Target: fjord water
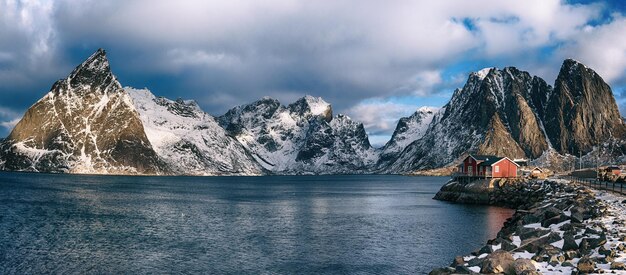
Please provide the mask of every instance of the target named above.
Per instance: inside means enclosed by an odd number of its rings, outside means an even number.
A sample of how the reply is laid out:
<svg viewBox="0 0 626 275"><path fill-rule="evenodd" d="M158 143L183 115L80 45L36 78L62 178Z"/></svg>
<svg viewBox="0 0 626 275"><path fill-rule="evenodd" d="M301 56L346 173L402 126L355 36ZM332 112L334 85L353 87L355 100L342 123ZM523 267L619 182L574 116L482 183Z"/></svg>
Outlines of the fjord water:
<svg viewBox="0 0 626 275"><path fill-rule="evenodd" d="M368 176L283 176L261 177L146 177L55 175L46 174L0 173L0 274L29 273L209 273L347 274L425 274L435 267L448 265L455 255L467 254L495 236L505 220L512 214L511 210L494 207L460 205L431 200L435 193L448 179L443 177Z"/></svg>

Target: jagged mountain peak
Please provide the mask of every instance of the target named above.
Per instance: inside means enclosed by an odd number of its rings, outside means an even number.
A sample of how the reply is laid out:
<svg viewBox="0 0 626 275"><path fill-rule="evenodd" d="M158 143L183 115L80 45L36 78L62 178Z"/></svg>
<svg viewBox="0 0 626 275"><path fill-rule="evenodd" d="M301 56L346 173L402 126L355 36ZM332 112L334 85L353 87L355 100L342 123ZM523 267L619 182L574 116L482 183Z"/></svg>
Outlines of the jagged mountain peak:
<svg viewBox="0 0 626 275"><path fill-rule="evenodd" d="M117 81L111 71L109 62L106 56L106 52L102 49L99 49L88 58L74 69L70 74L67 79L71 88L77 88L81 86L90 86L101 89L103 91L112 84L118 89L122 87Z"/></svg>
<svg viewBox="0 0 626 275"><path fill-rule="evenodd" d="M307 118L314 116L320 116L329 121L332 119L332 108L330 104L325 101L320 97L315 97L307 95L288 105L287 107L291 112Z"/></svg>
<svg viewBox="0 0 626 275"><path fill-rule="evenodd" d="M428 106L421 106L423 107L419 107L416 112L419 113L433 113L440 109L438 107Z"/></svg>
<svg viewBox="0 0 626 275"><path fill-rule="evenodd" d="M497 69L494 67L487 67L475 72L471 73L470 76L474 75L475 76L480 80L483 80L493 69Z"/></svg>

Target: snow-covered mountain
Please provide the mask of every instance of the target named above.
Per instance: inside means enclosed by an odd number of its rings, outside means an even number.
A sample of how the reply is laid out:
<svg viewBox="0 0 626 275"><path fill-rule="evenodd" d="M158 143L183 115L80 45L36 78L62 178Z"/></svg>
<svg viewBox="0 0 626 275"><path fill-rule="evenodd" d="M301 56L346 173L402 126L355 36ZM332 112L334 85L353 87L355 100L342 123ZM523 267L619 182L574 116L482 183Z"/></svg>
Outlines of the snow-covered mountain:
<svg viewBox="0 0 626 275"><path fill-rule="evenodd" d="M507 156L511 158L544 159L548 156L574 154L588 154L596 147L601 147L608 142L612 144L624 140L626 131L610 88L595 72L578 62L567 59L563 64L554 89L542 79L512 67L502 69L488 68L471 74L463 88L455 91L449 103L436 113L423 137L411 143L390 163L380 162L382 171L399 173L425 169L438 168L451 164L460 157L468 153L472 153ZM624 153L621 144L612 150L614 156L618 157Z"/></svg>
<svg viewBox="0 0 626 275"><path fill-rule="evenodd" d="M202 110L195 101L178 99L174 101L161 97L156 97L147 89L140 90L126 87L126 92L131 96L133 104L139 113L148 139L157 154L175 174L194 175L258 175L264 173L263 169L237 140L227 135L225 130L219 126L213 117Z"/></svg>
<svg viewBox="0 0 626 275"><path fill-rule="evenodd" d="M487 68L471 74L463 88L455 91L450 101L440 109L420 108L411 116L400 119L391 139L382 149L371 147L364 126L344 115L333 116L332 106L320 98L306 96L286 106L274 99L264 98L253 103L236 107L216 119L207 114L192 100L171 100L153 95L150 91L122 87L111 72L105 51L98 50L63 79L56 82L44 97L31 106L7 138L0 140L0 170L110 174L240 175L293 174L404 173L450 165L460 157L469 153L501 155L513 158L527 158L551 167L570 167L576 156L582 156L583 162L626 160L626 124L620 115L610 87L593 70L574 60L565 60L553 88L540 78L512 67L501 69Z"/></svg>
<svg viewBox="0 0 626 275"><path fill-rule="evenodd" d="M129 95L125 92L110 70L109 64L104 51L100 49L75 69L67 78L57 81L49 92L31 107L0 146L0 168L7 170L32 171L47 172L140 174L159 174L167 171L157 156L144 132L142 123Z"/></svg>
<svg viewBox="0 0 626 275"><path fill-rule="evenodd" d="M279 101L267 97L253 103L236 107L230 110L224 115L218 118L220 125L245 146L262 166L273 173L286 174L299 174L364 173L369 172L371 166L375 164L378 158L378 153L370 144L363 125L353 121L343 114L333 117L331 105L320 98L306 96L287 106L281 105Z"/></svg>
<svg viewBox="0 0 626 275"><path fill-rule="evenodd" d="M410 116L401 118L400 119L389 141L382 148L379 161L384 167L384 163L395 160L400 152L413 142L423 137L434 116L439 109L435 107L420 107L417 111Z"/></svg>

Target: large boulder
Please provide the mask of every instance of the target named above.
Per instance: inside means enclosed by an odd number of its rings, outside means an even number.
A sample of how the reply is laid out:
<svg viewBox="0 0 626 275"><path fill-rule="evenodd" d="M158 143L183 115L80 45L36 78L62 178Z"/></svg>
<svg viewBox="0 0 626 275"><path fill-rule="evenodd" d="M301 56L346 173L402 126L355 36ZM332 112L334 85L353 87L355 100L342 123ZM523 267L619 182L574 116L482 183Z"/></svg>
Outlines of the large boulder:
<svg viewBox="0 0 626 275"><path fill-rule="evenodd" d="M521 273L528 274L532 274L527 272L536 272L536 268L535 263L533 260L527 259L520 259L522 258L515 260L513 263L513 267L515 274L523 274Z"/></svg>
<svg viewBox="0 0 626 275"><path fill-rule="evenodd" d="M593 273L595 269L595 262L588 257L586 256L582 258L581 258L578 263L577 266L578 271L582 273Z"/></svg>
<svg viewBox="0 0 626 275"><path fill-rule="evenodd" d="M514 259L511 253L503 250L497 250L486 257L482 264L480 272L483 273L496 273L515 274L513 264L515 260Z"/></svg>

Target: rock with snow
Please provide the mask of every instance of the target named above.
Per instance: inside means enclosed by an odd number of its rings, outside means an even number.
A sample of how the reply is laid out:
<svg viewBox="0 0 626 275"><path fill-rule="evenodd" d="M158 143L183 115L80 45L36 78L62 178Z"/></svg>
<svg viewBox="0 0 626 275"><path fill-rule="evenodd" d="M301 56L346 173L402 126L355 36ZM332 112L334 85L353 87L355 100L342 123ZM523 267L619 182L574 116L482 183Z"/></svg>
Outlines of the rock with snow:
<svg viewBox="0 0 626 275"><path fill-rule="evenodd" d="M49 92L29 109L0 147L1 168L7 170L47 172L92 173L99 174L160 174L168 171L157 156L144 132L143 125L129 95L123 89L112 73L104 50L100 49L72 71L67 78L57 81Z"/></svg>
<svg viewBox="0 0 626 275"><path fill-rule="evenodd" d="M401 150L397 157L389 157L383 152L381 160L382 169L394 173L403 173L418 170L438 168L453 164L468 153L496 155L534 160L533 164L549 167L558 171L573 164L569 154L583 155L582 160L588 164L601 160L607 163L625 160L626 144L626 127L620 115L610 88L593 70L575 61L569 59L564 62L553 89L542 79L512 67L501 69L487 68L475 73L471 73L464 87L455 91L450 101L436 113L424 134Z"/></svg>
<svg viewBox="0 0 626 275"><path fill-rule="evenodd" d="M134 105L139 113L148 139L156 152L168 165L175 174L190 175L258 175L264 172L262 168L238 141L228 135L224 129L220 127L213 117L202 110L195 101L179 99L175 101L160 97L156 97L147 89L140 90L131 88L124 88L131 97Z"/></svg>
<svg viewBox="0 0 626 275"><path fill-rule="evenodd" d="M400 152L406 148L409 144L423 137L435 114L439 109L435 107L422 107L410 116L401 118L400 119L394 131L390 140L383 146L379 161L383 167L385 163L395 160Z"/></svg>
<svg viewBox="0 0 626 275"><path fill-rule="evenodd" d="M423 137L408 145L395 161L391 162L388 169L394 172L403 172L421 169L437 168L448 165L467 153L489 154L507 156L511 158L539 157L549 146L541 121L533 102L528 100L533 93L549 93L549 87L543 80L513 67L508 67L502 70L493 68L476 73L471 73L464 87L455 91L450 101L435 114Z"/></svg>
<svg viewBox="0 0 626 275"><path fill-rule="evenodd" d="M333 117L331 106L320 98L306 96L287 106L283 106L275 99L265 98L250 104L236 107L230 110L224 115L218 118L220 125L239 141L265 169L277 174L321 174L344 173L367 173L378 159L378 152L370 145L368 137L362 124L353 121L345 115L338 115Z"/></svg>

